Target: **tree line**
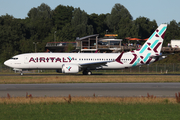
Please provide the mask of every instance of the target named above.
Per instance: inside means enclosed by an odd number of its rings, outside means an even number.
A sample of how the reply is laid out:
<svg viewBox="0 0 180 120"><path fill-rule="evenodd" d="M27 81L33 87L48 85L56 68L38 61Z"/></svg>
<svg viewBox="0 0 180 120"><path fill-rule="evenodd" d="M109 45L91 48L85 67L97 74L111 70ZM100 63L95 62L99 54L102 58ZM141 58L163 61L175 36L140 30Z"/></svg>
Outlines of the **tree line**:
<svg viewBox="0 0 180 120"><path fill-rule="evenodd" d="M118 38L123 39L127 37L134 37L142 39L148 38L154 31L158 27L155 20L151 21L149 18L143 17L139 17L134 20L132 16L128 10L122 5L118 3L112 7L111 13L103 14L99 15L95 13L89 15L83 10L79 8L75 8L71 6L58 5L53 11L47 4L43 3L40 6L30 9L27 15L29 16L24 19L18 19L8 14L0 16L0 63L3 63L6 59L10 58L15 55L22 53L27 53L34 52L35 48L33 42L37 43L38 41L37 48L37 52L45 52L45 46L47 42L52 42L57 41L55 42L75 41L76 37L81 37L93 34L99 34L99 37L103 37L107 32L109 33L118 34ZM180 22L178 23L173 19L168 25L168 27L163 45L165 46L169 43L171 39L180 39Z"/></svg>

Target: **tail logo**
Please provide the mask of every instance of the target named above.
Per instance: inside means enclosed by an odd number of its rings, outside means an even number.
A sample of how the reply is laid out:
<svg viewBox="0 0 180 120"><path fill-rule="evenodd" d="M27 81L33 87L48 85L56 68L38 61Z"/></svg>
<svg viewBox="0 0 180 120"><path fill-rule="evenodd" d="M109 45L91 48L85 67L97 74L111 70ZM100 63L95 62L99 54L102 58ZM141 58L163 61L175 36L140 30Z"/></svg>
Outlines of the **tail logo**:
<svg viewBox="0 0 180 120"><path fill-rule="evenodd" d="M138 58L136 54L133 54L134 56L133 60L129 63L132 64L136 61L137 57Z"/></svg>
<svg viewBox="0 0 180 120"><path fill-rule="evenodd" d="M134 59L130 62L130 64L133 64L132 66L136 66L138 63L141 63L141 64L149 64L152 59L152 58L150 58L151 53L149 53L144 57L143 56L138 57L136 54L133 54L134 55ZM134 63L134 64L133 63Z"/></svg>
<svg viewBox="0 0 180 120"><path fill-rule="evenodd" d="M165 31L167 27L166 25L165 27L164 27L160 30L157 29L151 36L148 40L147 42L143 47L143 49L142 47L139 53L140 53L140 54L145 52L143 51L149 50L147 51L152 51L152 50L156 53L158 53L158 50L156 50L160 47L158 46L161 46L162 43L160 39L164 39ZM156 39L152 41L151 41L153 37L153 39Z"/></svg>
<svg viewBox="0 0 180 120"><path fill-rule="evenodd" d="M157 53L158 52L157 50L159 46L162 44L162 42L159 42L159 40L155 40L155 42L152 44L148 42L141 50L139 53L143 53L147 49L148 51L151 51L153 49L153 51ZM154 48L154 49L153 48Z"/></svg>
<svg viewBox="0 0 180 120"><path fill-rule="evenodd" d="M160 38L164 39L165 32L164 31L166 30L167 26L164 26L159 32L158 28L151 36L148 40L151 40L154 36L157 37L162 37Z"/></svg>
<svg viewBox="0 0 180 120"><path fill-rule="evenodd" d="M146 42L141 49L133 51L132 54L134 55L134 59L132 60L130 64L134 64L131 66L135 66L139 63L144 64L149 64L151 62L152 58L149 56L154 55L159 55L160 53L160 48L162 45L165 34L165 32L167 27L166 25L161 27L160 27L157 29L155 31ZM138 53L137 51L138 51L139 51ZM136 55L136 51L137 53Z"/></svg>

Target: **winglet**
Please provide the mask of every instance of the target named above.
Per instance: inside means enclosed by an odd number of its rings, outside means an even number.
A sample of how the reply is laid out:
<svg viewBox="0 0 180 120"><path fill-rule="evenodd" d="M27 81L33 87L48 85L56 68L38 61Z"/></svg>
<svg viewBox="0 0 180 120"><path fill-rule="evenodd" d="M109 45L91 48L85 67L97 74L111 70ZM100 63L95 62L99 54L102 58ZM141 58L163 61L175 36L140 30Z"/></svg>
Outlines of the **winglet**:
<svg viewBox="0 0 180 120"><path fill-rule="evenodd" d="M121 58L124 52L122 52L116 59L115 61L120 63L123 64L121 61Z"/></svg>

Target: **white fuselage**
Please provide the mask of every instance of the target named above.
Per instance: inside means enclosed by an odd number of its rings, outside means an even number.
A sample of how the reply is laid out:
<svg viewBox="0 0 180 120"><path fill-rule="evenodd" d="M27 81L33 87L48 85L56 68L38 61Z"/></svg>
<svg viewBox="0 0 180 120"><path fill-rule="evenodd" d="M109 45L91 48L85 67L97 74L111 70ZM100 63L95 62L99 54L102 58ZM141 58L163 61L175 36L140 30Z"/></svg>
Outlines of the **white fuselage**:
<svg viewBox="0 0 180 120"><path fill-rule="evenodd" d="M121 60L123 64L116 62L115 60L119 55L121 53L32 53L22 54L15 56L11 59L7 60L4 64L10 67L17 69L61 69L63 64L79 65L81 64L96 63L106 61L110 61L105 65L97 66L97 68L92 68L95 69L120 69L128 67L132 67L132 64L130 64L134 57L131 52L126 52L128 53L124 53L121 59ZM142 65L139 63L135 64L138 65ZM155 60L151 60L152 63Z"/></svg>

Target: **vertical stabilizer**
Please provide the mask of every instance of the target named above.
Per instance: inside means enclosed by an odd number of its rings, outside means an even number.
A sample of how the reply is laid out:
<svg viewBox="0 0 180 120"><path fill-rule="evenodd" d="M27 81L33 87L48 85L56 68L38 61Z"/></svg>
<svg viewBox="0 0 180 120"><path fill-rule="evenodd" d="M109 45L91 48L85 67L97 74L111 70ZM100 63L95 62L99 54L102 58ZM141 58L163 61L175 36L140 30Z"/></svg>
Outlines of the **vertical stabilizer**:
<svg viewBox="0 0 180 120"><path fill-rule="evenodd" d="M167 24L161 24L154 32L150 37L144 44L141 48L142 49L132 51L133 56L134 54L134 59L132 60L130 64L134 64L132 65L135 66L139 63L142 64L149 64L151 62L152 58L149 56L155 56L160 55L161 50L165 34L167 26Z"/></svg>
<svg viewBox="0 0 180 120"><path fill-rule="evenodd" d="M146 54L153 55L159 55L162 47L163 41L165 34L167 26L167 24L161 24L154 32L150 37L144 44L141 48L142 49L138 50L139 54L143 54L148 55Z"/></svg>

